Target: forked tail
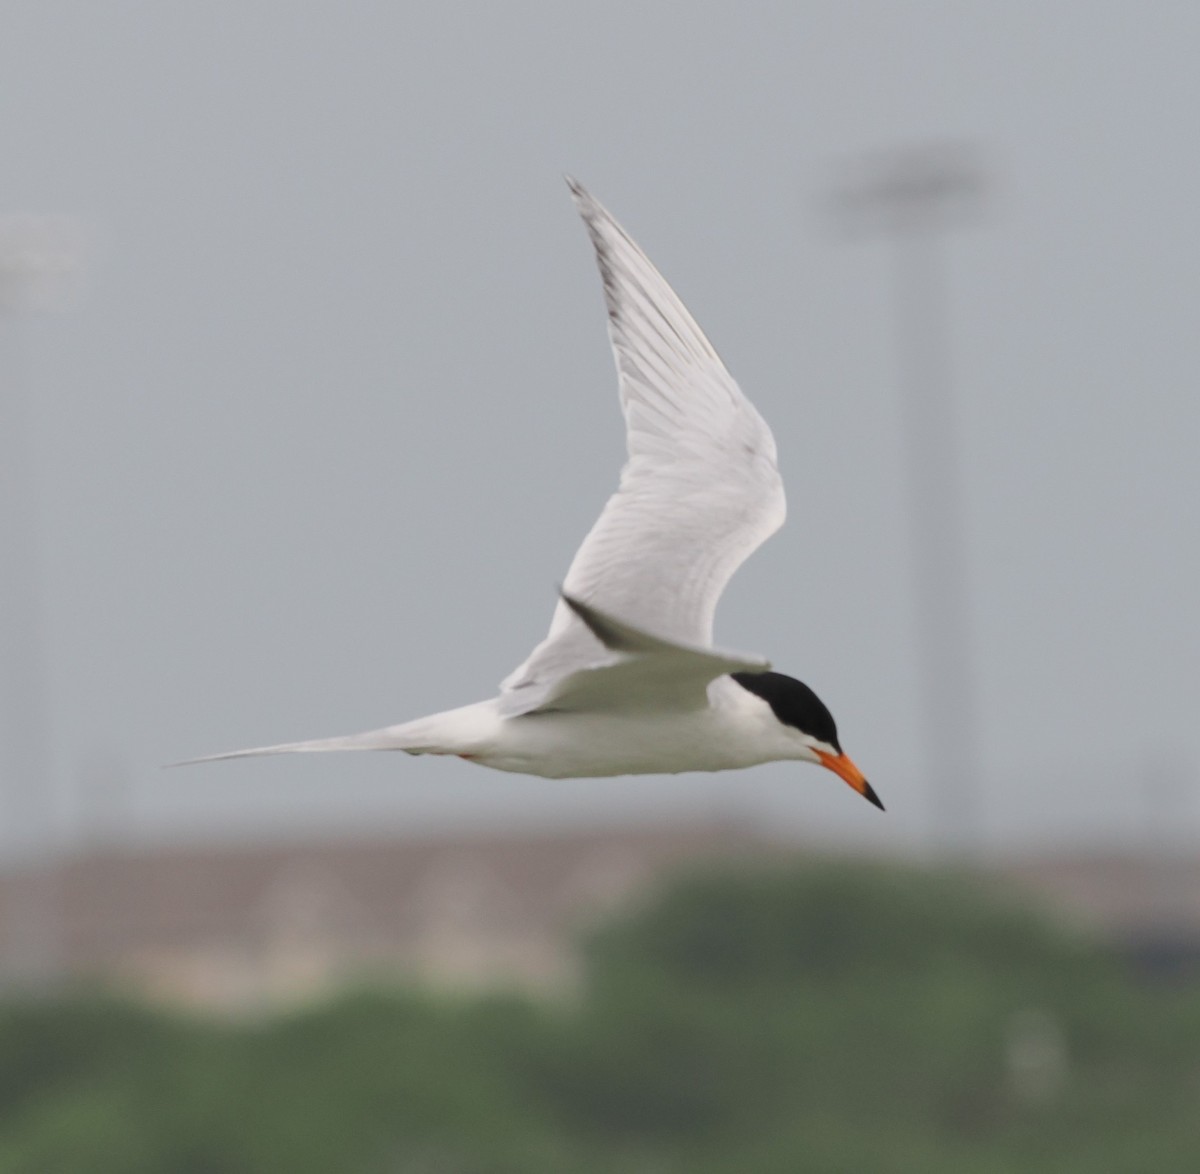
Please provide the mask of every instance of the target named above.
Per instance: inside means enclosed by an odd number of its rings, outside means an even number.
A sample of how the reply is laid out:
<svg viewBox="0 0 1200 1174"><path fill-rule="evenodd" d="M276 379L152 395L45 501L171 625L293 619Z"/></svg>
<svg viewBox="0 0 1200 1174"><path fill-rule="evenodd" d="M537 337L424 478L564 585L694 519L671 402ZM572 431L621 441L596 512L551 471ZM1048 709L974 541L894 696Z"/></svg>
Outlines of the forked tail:
<svg viewBox="0 0 1200 1174"><path fill-rule="evenodd" d="M289 753L364 750L386 750L407 749L403 742L389 736L394 731L404 727L394 727L359 734L245 749L203 756L168 764L170 766L182 766L237 758ZM418 749L410 753L421 753Z"/></svg>
<svg viewBox="0 0 1200 1174"><path fill-rule="evenodd" d="M203 756L169 764L179 766L246 757L291 753L377 750L399 750L411 754L465 754L474 750L481 736L491 729L496 721L491 703L481 703L395 725L357 734L245 749Z"/></svg>

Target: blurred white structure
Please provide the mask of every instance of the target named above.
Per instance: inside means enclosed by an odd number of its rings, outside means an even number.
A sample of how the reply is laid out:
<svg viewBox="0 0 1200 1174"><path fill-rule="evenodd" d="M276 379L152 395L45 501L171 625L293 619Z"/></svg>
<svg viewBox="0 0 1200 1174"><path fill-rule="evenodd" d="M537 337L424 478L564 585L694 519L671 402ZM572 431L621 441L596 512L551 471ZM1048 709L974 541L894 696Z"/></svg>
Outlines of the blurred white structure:
<svg viewBox="0 0 1200 1174"><path fill-rule="evenodd" d="M521 988L553 992L571 989L578 968L577 933L686 861L760 855L773 849L763 837L740 823L716 822L681 826L393 839L335 839L238 847L104 848L63 858L59 876L61 965L69 976L100 981L162 1001L225 1013L250 1013L322 997L351 982L415 980L456 989ZM6 903L9 882L0 876L0 908Z"/></svg>
<svg viewBox="0 0 1200 1174"><path fill-rule="evenodd" d="M1028 1104L1046 1104L1056 1099L1062 1091L1068 1077L1069 1059L1066 1037L1058 1017L1048 1010L1036 1007L1019 1010L1010 1015L1006 1028L1005 1057L1010 1089L1017 1099Z"/></svg>

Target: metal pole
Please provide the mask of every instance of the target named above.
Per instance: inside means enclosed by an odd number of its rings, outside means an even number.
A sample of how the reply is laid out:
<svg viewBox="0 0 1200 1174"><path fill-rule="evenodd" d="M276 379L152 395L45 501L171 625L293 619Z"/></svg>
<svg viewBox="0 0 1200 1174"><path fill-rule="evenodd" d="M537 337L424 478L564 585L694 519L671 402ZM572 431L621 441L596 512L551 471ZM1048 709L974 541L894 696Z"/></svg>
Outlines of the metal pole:
<svg viewBox="0 0 1200 1174"><path fill-rule="evenodd" d="M0 984L34 992L44 989L59 971L58 880L53 805L48 767L44 669L38 575L37 510L32 430L23 384L23 363L18 344L16 316L19 311L48 305L51 287L76 267L75 227L68 221L42 217L0 219L0 323L3 327L0 396L0 671L3 675L0 733L3 761L4 816L11 834L5 846L17 866L7 870L0 936Z"/></svg>
<svg viewBox="0 0 1200 1174"><path fill-rule="evenodd" d="M897 152L865 161L839 191L839 206L852 228L882 230L893 238L892 278L900 381L904 405L902 414L908 458L908 487L924 750L930 797L930 824L935 848L944 854L965 855L978 846L981 832L974 685L961 464L949 364L947 296L939 237L977 201L983 187L982 172L962 145L953 145Z"/></svg>

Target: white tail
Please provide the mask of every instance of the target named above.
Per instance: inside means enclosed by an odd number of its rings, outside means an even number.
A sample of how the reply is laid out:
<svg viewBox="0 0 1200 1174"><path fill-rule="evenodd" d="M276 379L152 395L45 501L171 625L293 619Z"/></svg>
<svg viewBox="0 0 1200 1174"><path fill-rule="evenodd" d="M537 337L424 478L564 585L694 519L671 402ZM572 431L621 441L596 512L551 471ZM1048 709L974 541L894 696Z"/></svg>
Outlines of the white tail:
<svg viewBox="0 0 1200 1174"><path fill-rule="evenodd" d="M169 764L179 766L246 757L291 753L379 750L400 750L410 754L461 754L473 752L481 739L495 729L496 719L493 702L484 702L414 720L409 722L357 734L232 751L199 757Z"/></svg>
<svg viewBox="0 0 1200 1174"><path fill-rule="evenodd" d="M346 751L355 750L386 750L407 749L403 741L396 739L395 732L405 727L397 726L359 734L245 749L209 755L167 764L171 766L182 766L228 759L286 753ZM412 753L420 753L414 749Z"/></svg>

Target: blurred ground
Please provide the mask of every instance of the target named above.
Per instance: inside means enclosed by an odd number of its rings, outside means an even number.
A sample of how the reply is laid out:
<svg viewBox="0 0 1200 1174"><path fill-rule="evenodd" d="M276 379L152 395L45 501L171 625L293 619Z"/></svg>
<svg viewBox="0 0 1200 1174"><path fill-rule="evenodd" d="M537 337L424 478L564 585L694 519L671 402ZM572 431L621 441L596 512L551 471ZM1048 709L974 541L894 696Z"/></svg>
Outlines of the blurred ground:
<svg viewBox="0 0 1200 1174"><path fill-rule="evenodd" d="M142 849L99 847L65 857L55 871L0 875L0 925L9 927L0 956L19 965L13 913L31 885L39 886L43 963L52 970L41 979L99 979L135 995L199 1009L245 1012L295 1005L365 978L430 982L450 990L517 988L554 992L573 987L580 971L576 947L580 930L629 903L682 864L727 858L750 861L794 856L798 847L751 823L729 819L472 835L311 839L293 842ZM1005 882L1151 971L1172 973L1200 961L1200 860L1178 857L1062 853L991 861L980 873ZM828 860L828 853L809 848L801 857Z"/></svg>
<svg viewBox="0 0 1200 1174"><path fill-rule="evenodd" d="M709 866L666 885L590 933L571 998L470 994L388 983L301 1010L234 1025L156 1012L97 996L18 1002L0 1008L0 1169L15 1174L263 1174L593 1174L629 1171L692 1174L870 1171L874 1174L996 1174L1017 1169L1042 1174L1189 1174L1200 1162L1200 985L1145 983L1094 941L1032 913L993 879L906 867L778 859Z"/></svg>

